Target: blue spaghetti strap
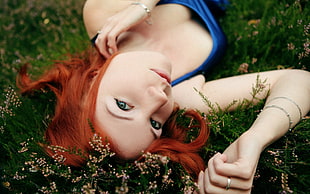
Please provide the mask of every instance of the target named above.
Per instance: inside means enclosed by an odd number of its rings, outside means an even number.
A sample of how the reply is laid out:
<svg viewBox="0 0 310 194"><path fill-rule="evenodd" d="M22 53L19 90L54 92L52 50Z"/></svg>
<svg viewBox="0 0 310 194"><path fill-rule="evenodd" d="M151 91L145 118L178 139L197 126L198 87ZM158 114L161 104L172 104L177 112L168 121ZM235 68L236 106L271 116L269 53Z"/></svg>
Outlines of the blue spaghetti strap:
<svg viewBox="0 0 310 194"><path fill-rule="evenodd" d="M213 43L213 47L209 55L203 63L197 69L182 76L173 81L172 81L171 85L174 86L181 82L190 78L198 74L206 72L209 68L215 64L221 59L225 52L226 46L226 38L223 32L208 6L208 4L213 6L212 9L217 7L223 10L224 8L224 4L228 4L228 0L162 0L158 3L161 4L174 3L183 5L191 9L198 15L206 26L209 31L212 38Z"/></svg>
<svg viewBox="0 0 310 194"><path fill-rule="evenodd" d="M209 7L212 12L214 8L215 9L222 9L220 10L224 11L226 10L226 6L230 3L229 2L228 0L205 0L206 3Z"/></svg>

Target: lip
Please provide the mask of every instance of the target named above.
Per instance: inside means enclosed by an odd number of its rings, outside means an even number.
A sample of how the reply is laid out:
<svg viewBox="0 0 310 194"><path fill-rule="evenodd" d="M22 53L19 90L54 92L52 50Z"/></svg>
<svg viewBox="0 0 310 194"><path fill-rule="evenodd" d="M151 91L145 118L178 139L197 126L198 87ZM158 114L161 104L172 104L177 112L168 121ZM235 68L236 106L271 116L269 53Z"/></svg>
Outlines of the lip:
<svg viewBox="0 0 310 194"><path fill-rule="evenodd" d="M170 85L171 83L171 78L169 74L162 70L156 69L151 69L152 71L156 73L161 77L165 79Z"/></svg>

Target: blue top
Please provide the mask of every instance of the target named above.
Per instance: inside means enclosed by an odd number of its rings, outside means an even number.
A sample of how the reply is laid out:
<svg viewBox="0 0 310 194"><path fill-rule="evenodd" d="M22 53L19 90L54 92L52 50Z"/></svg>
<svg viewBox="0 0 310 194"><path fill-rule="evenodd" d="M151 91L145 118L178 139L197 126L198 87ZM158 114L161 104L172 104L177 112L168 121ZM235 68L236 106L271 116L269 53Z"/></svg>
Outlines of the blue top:
<svg viewBox="0 0 310 194"><path fill-rule="evenodd" d="M218 62L225 52L226 46L226 38L222 30L218 24L211 11L208 6L213 9L225 9L221 5L229 4L227 0L162 0L157 4L166 4L171 3L180 4L185 6L189 8L197 14L201 19L206 28L209 32L212 38L213 42L213 46L209 56L206 59L198 68L180 77L173 81L172 81L171 85L173 86L179 83L196 75L206 71L208 69L213 65Z"/></svg>
<svg viewBox="0 0 310 194"><path fill-rule="evenodd" d="M172 81L171 85L174 86L181 82L190 78L198 74L204 73L208 69L213 65L218 62L225 52L226 46L226 38L222 30L218 24L216 20L211 11L214 11L214 14L224 10L223 5L228 4L228 0L161 0L157 5L164 4L179 4L183 5L187 7L193 11L200 17L203 24L209 32L212 38L213 42L213 46L211 51L209 55L203 63L199 67L192 71ZM94 44L98 34L90 40Z"/></svg>

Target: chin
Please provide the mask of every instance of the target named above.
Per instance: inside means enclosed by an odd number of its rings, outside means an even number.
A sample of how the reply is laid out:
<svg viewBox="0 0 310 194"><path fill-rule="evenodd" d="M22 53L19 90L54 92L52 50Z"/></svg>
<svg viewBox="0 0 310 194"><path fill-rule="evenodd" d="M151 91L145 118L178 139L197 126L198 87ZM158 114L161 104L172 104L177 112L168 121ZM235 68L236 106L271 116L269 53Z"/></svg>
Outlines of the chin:
<svg viewBox="0 0 310 194"><path fill-rule="evenodd" d="M116 152L116 156L117 155L119 159L128 161L132 161L137 159L142 156L143 152L143 150L139 151L141 152L136 151L132 151L132 152L127 150L126 151L120 152Z"/></svg>

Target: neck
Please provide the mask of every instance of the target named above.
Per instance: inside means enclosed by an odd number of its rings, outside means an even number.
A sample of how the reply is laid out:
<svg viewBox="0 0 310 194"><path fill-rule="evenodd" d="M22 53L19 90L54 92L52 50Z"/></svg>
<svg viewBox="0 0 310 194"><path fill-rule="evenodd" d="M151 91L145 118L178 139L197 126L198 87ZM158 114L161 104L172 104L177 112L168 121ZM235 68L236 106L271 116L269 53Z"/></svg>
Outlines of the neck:
<svg viewBox="0 0 310 194"><path fill-rule="evenodd" d="M142 31L136 32L138 31L127 31L120 35L117 41L118 50L121 52L125 52L137 50L145 50L162 52L163 50L161 46L159 45L159 41L155 41L154 36L153 38L150 34L141 32Z"/></svg>

